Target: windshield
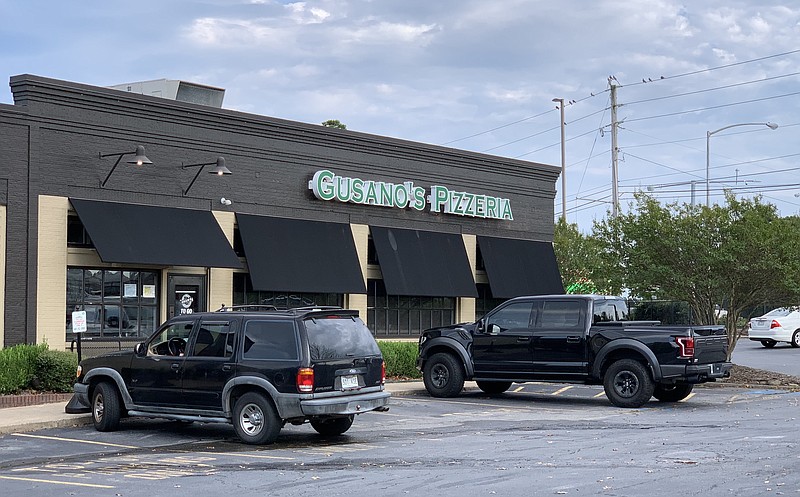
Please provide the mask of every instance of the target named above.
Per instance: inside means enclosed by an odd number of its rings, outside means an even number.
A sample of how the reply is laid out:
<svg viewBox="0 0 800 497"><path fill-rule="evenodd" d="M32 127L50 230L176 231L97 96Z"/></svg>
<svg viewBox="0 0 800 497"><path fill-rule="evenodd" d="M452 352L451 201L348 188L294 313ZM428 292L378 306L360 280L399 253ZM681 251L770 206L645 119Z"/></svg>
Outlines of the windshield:
<svg viewBox="0 0 800 497"><path fill-rule="evenodd" d="M617 321L627 321L629 318L629 310L627 304L622 300L594 300L594 306L593 323Z"/></svg>
<svg viewBox="0 0 800 497"><path fill-rule="evenodd" d="M354 357L375 356L380 356L381 352L372 334L360 318L347 316L327 316L323 317L307 319L304 321L307 332L311 357L312 361L345 359Z"/></svg>
<svg viewBox="0 0 800 497"><path fill-rule="evenodd" d="M775 317L783 317L788 316L791 312L791 310L786 308L779 308L771 311L764 316Z"/></svg>

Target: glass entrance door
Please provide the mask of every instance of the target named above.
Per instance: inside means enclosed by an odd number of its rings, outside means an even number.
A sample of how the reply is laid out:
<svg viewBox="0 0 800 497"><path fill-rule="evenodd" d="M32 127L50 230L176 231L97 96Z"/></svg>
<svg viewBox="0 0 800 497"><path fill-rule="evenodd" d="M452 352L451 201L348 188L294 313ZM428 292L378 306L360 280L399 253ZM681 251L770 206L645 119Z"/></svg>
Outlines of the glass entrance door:
<svg viewBox="0 0 800 497"><path fill-rule="evenodd" d="M173 316L184 315L207 311L206 294L206 275L168 275L168 318Z"/></svg>

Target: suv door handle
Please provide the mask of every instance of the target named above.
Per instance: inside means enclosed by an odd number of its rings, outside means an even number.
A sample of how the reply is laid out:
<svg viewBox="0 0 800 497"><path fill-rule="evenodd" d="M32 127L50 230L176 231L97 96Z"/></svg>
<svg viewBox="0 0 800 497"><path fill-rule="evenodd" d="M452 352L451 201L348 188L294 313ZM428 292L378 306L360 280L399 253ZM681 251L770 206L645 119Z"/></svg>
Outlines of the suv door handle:
<svg viewBox="0 0 800 497"><path fill-rule="evenodd" d="M179 370L180 366L181 365L177 363L173 363L171 366L171 368L172 370L177 372Z"/></svg>
<svg viewBox="0 0 800 497"><path fill-rule="evenodd" d="M222 370L228 372L226 371L230 371L232 368L230 364L226 364L222 366Z"/></svg>
<svg viewBox="0 0 800 497"><path fill-rule="evenodd" d="M579 343L581 340L579 336L568 336L567 339L567 343Z"/></svg>
<svg viewBox="0 0 800 497"><path fill-rule="evenodd" d="M526 342L530 341L530 337L518 337L517 340L517 342Z"/></svg>

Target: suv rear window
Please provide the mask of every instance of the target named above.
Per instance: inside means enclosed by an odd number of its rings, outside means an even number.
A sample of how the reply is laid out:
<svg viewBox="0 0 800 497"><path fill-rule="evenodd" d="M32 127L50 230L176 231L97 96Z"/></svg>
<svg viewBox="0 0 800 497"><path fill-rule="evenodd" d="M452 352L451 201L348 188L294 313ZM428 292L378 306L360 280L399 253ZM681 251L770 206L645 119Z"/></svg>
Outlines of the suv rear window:
<svg viewBox="0 0 800 497"><path fill-rule="evenodd" d="M293 321L285 321L251 320L246 323L244 334L243 356L248 359L283 360L298 360L297 338Z"/></svg>
<svg viewBox="0 0 800 497"><path fill-rule="evenodd" d="M334 360L354 357L375 356L382 354L372 334L360 318L347 316L323 316L304 320L308 338L311 357L312 361L317 360Z"/></svg>

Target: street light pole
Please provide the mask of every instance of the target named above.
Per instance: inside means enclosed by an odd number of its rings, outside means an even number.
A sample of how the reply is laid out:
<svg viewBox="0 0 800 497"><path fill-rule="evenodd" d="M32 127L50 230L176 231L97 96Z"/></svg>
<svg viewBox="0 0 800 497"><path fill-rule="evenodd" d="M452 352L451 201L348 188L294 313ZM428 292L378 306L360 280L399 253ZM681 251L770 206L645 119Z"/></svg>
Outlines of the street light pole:
<svg viewBox="0 0 800 497"><path fill-rule="evenodd" d="M779 125L769 122L764 123L742 123L726 126L713 131L707 131L706 150L706 206L710 207L710 137L717 133L734 127L745 126L766 126L773 130L777 129Z"/></svg>
<svg viewBox="0 0 800 497"><path fill-rule="evenodd" d="M565 152L565 133L564 98L553 98L552 101L559 103L560 115L561 148L561 168L562 190L562 219L566 224L566 175Z"/></svg>

